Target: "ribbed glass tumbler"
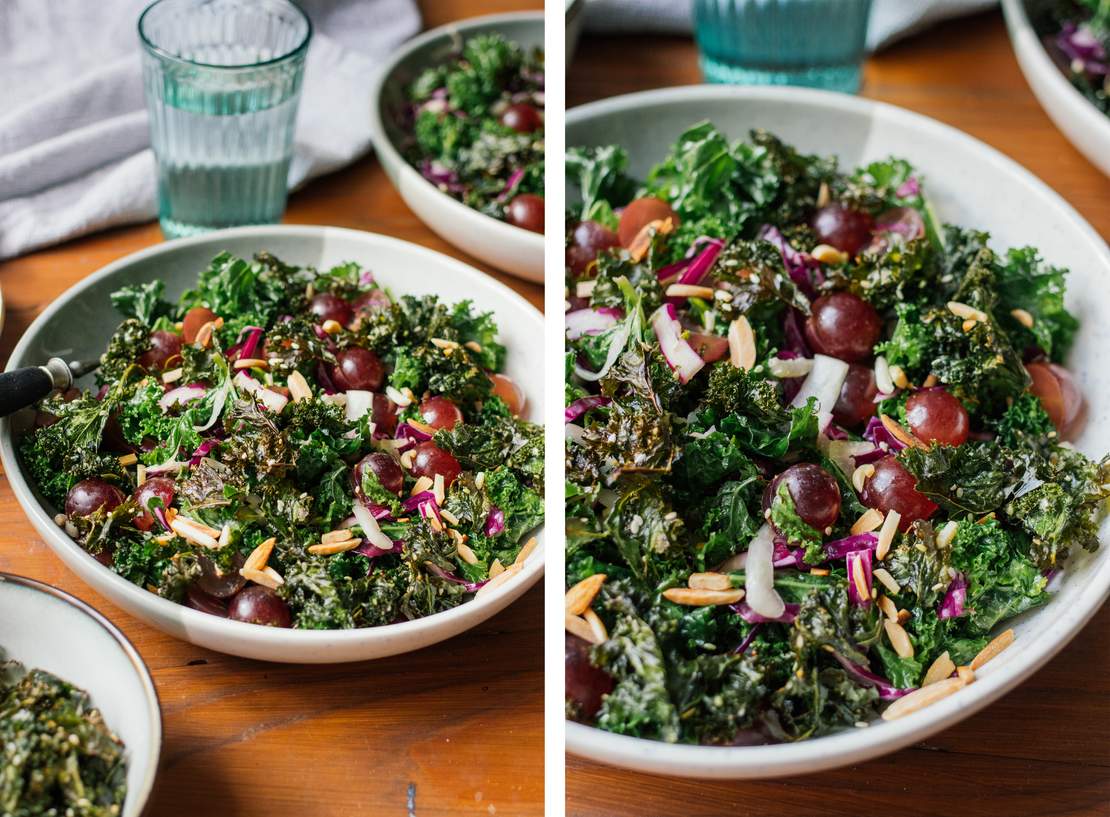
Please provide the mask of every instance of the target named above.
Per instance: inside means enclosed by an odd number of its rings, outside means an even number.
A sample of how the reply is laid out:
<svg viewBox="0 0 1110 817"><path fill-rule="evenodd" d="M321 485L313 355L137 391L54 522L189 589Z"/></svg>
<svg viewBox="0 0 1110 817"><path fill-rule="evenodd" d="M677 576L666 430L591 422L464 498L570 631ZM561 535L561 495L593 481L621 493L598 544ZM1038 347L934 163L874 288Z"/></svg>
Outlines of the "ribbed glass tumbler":
<svg viewBox="0 0 1110 817"><path fill-rule="evenodd" d="M853 93L859 90L860 66L864 55L871 0L695 0L694 9L695 34L700 51L700 62L705 79L710 82L741 84L799 85Z"/></svg>
<svg viewBox="0 0 1110 817"><path fill-rule="evenodd" d="M143 51L143 71L152 145L157 163L159 219L166 238L190 235L224 227L278 222L285 209L289 168L305 57L311 36L311 24L302 10L289 0L157 0L144 10L138 25Z"/></svg>

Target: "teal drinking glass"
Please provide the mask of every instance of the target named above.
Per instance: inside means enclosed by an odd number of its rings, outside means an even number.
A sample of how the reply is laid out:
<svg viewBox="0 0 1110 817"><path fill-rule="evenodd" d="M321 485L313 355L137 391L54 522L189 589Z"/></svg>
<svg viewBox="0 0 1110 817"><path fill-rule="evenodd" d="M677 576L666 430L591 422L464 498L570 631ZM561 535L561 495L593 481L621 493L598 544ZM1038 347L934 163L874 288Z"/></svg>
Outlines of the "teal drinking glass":
<svg viewBox="0 0 1110 817"><path fill-rule="evenodd" d="M860 82L860 66L865 52L867 25L872 0L694 0L695 35L699 48L702 71L708 82L743 84L800 85L852 93L858 92Z"/></svg>
<svg viewBox="0 0 1110 817"><path fill-rule="evenodd" d="M236 225L276 223L284 213L295 123L305 58L313 29L305 13L289 0L157 0L144 10L138 22L152 146L157 163L159 218L164 235L169 239Z"/></svg>

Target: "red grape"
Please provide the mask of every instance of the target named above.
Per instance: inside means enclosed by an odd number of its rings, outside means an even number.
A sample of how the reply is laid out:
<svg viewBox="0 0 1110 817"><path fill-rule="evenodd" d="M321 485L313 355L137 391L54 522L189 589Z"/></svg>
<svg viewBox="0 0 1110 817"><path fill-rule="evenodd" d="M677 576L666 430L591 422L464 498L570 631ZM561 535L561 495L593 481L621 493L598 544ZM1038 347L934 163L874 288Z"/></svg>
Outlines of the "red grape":
<svg viewBox="0 0 1110 817"><path fill-rule="evenodd" d="M544 229L544 198L538 195L526 193L515 196L509 203L506 213L506 221L511 225L534 232L543 233Z"/></svg>
<svg viewBox="0 0 1110 817"><path fill-rule="evenodd" d="M162 508L169 508L175 496L175 484L173 479L165 477L156 477L147 480L134 491L133 497L139 506L139 510L133 521L136 527L144 531L149 530L154 526L156 520L149 508L148 503L155 498L161 499Z"/></svg>
<svg viewBox="0 0 1110 817"><path fill-rule="evenodd" d="M543 123L542 117L536 108L525 103L518 103L507 107L500 117L501 124L519 133L530 133L540 128Z"/></svg>
<svg viewBox="0 0 1110 817"><path fill-rule="evenodd" d="M627 248L643 228L653 221L670 219L676 228L680 222L675 211L665 202L655 197L645 197L634 200L623 209L620 216L618 228L618 236L621 245Z"/></svg>
<svg viewBox="0 0 1110 817"><path fill-rule="evenodd" d="M934 442L954 446L962 445L969 437L969 417L967 411L959 400L939 386L917 391L908 398L906 405L906 416L909 427L914 436L925 443Z"/></svg>
<svg viewBox="0 0 1110 817"><path fill-rule="evenodd" d="M579 637L565 633L565 694L568 701L573 704L575 717L585 723L592 722L600 709L603 697L614 689L614 680L608 673L592 664L589 657L589 644Z"/></svg>
<svg viewBox="0 0 1110 817"><path fill-rule="evenodd" d="M915 479L892 454L874 463L875 473L866 480L860 498L865 506L879 510L885 514L891 510L895 510L901 515L900 530L906 531L915 520L928 519L939 507L917 490Z"/></svg>
<svg viewBox="0 0 1110 817"><path fill-rule="evenodd" d="M489 375L493 394L503 400L513 416L521 416L526 404L526 398L522 390L512 379L505 375L495 373Z"/></svg>
<svg viewBox="0 0 1110 817"><path fill-rule="evenodd" d="M367 455L354 466L353 473L356 489L361 495L361 486L364 474L368 470L374 474L384 489L400 496L403 489L403 473L400 467L388 454L377 452Z"/></svg>
<svg viewBox="0 0 1110 817"><path fill-rule="evenodd" d="M272 589L258 585L252 585L242 589L229 602L228 617L233 620L274 627L289 628L292 624L292 615L288 604Z"/></svg>
<svg viewBox="0 0 1110 817"><path fill-rule="evenodd" d="M180 355L182 344L182 337L174 333L157 329L149 336L150 346L138 359L138 363L149 371L157 371L165 368L168 361Z"/></svg>
<svg viewBox="0 0 1110 817"><path fill-rule="evenodd" d="M811 306L811 313L805 324L805 335L812 348L817 352L849 362L859 361L870 356L874 345L879 339L882 329L882 321L874 307L858 296L847 292L836 292L818 297Z"/></svg>
<svg viewBox="0 0 1110 817"><path fill-rule="evenodd" d="M838 482L823 467L809 463L799 463L788 468L775 477L768 486L763 497L763 506L768 509L777 495L781 484L786 484L797 514L806 524L820 532L824 532L835 524L840 514L841 497Z"/></svg>
<svg viewBox="0 0 1110 817"><path fill-rule="evenodd" d="M1051 363L1027 363L1026 368L1032 379L1030 390L1039 400L1062 438L1069 440L1079 427L1083 408L1083 399L1080 391L1069 371L1059 365Z"/></svg>
<svg viewBox="0 0 1110 817"><path fill-rule="evenodd" d="M873 400L878 393L873 367L852 362L832 413L836 422L847 428L859 427L875 413L876 405Z"/></svg>
<svg viewBox="0 0 1110 817"><path fill-rule="evenodd" d="M69 489L65 501L64 508L66 515L82 517L90 516L103 507L108 512L119 506L125 499L123 492L118 488L102 479L93 477L79 481Z"/></svg>
<svg viewBox="0 0 1110 817"><path fill-rule="evenodd" d="M867 213L855 210L838 203L833 203L820 208L814 213L811 224L820 242L834 247L854 257L870 239L873 227L873 219Z"/></svg>
<svg viewBox="0 0 1110 817"><path fill-rule="evenodd" d="M375 391L380 388L384 380L384 367L377 355L373 351L357 347L350 347L336 354L336 363L332 368L332 378L339 389L343 391L352 390L362 390Z"/></svg>
<svg viewBox="0 0 1110 817"><path fill-rule="evenodd" d="M246 579L240 574L239 569L245 562L245 558L237 556L233 560L231 566L226 569L220 569L210 558L203 556L198 556L198 562L202 571L196 580L196 586L205 593L218 599L227 599L239 592L246 583Z"/></svg>
<svg viewBox="0 0 1110 817"><path fill-rule="evenodd" d="M603 250L619 246L620 242L616 233L593 221L582 221L572 231L570 245L566 248L565 255L566 266L577 275L584 273L589 264L594 261Z"/></svg>
<svg viewBox="0 0 1110 817"><path fill-rule="evenodd" d="M434 479L435 474L443 475L445 484L449 486L458 477L462 470L460 463L452 454L440 448L430 441L425 441L415 446L412 462L411 471L414 477L427 476Z"/></svg>
<svg viewBox="0 0 1110 817"><path fill-rule="evenodd" d="M190 584L186 589L185 605L196 610L223 618L228 618L228 603L226 599L218 598L206 593L194 584Z"/></svg>
<svg viewBox="0 0 1110 817"><path fill-rule="evenodd" d="M197 334L199 330L203 325L216 319L215 313L206 307L192 307L185 315L183 320L182 333L185 342L192 343L196 340Z"/></svg>
<svg viewBox="0 0 1110 817"><path fill-rule="evenodd" d="M376 431L391 435L395 432L398 422L397 407L385 394L375 393L372 400L372 420L375 425Z"/></svg>
<svg viewBox="0 0 1110 817"><path fill-rule="evenodd" d="M353 311L351 305L346 301L338 296L331 293L324 292L314 296L309 305L309 311L318 319L317 323L322 323L328 320L334 320L345 326L353 319Z"/></svg>
<svg viewBox="0 0 1110 817"><path fill-rule="evenodd" d="M446 397L440 396L431 396L422 401L419 407L419 413L424 423L436 429L450 429L463 422L463 416L461 411L453 401Z"/></svg>

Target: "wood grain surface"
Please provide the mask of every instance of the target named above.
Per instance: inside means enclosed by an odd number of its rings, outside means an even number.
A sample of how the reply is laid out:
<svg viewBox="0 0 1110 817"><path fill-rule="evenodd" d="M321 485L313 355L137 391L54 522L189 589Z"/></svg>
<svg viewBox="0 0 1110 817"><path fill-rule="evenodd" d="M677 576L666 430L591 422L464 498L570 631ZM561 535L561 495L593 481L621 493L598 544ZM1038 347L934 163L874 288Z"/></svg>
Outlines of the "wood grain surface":
<svg viewBox="0 0 1110 817"><path fill-rule="evenodd" d="M836 771L778 781L742 782L688 781L630 773L568 756L567 813L573 817L621 817L628 814L662 817L880 815L923 817L968 813L983 817L1110 816L1110 607L1104 606L1078 637L1047 666L993 706L929 740L884 758ZM941 26L886 50L865 64L863 95L909 108L962 129L1014 158L1060 192L1105 238L1110 236L1110 182L1082 157L1053 126L1028 89L1010 49L1001 14L997 11ZM694 45L685 38L583 36L568 74L567 106L633 91L701 82Z"/></svg>
<svg viewBox="0 0 1110 817"><path fill-rule="evenodd" d="M332 666L290 666L238 659L180 642L132 618L82 583L56 559L32 529L3 479L0 483L0 570L30 576L65 589L96 607L125 632L150 667L163 705L164 740L160 775L148 816L309 817L475 815L538 815L543 813L543 664L542 587L537 586L510 608L462 636L418 652L372 662ZM401 202L375 158L368 157L292 195L285 222L351 227L396 236L460 258L494 275L543 309L543 287L495 273L434 236ZM110 261L163 239L154 223L106 232L0 264L0 283L8 311L0 345L4 360L32 319L61 291ZM428 27L462 17L543 6L534 0L426 0L421 4Z"/></svg>

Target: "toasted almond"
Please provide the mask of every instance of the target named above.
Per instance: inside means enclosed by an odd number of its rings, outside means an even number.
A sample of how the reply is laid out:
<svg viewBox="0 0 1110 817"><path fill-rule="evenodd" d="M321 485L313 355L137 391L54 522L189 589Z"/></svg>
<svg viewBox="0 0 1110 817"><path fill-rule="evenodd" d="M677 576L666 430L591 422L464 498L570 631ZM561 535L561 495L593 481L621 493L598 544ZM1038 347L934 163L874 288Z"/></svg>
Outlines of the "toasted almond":
<svg viewBox="0 0 1110 817"><path fill-rule="evenodd" d="M825 206L829 203L831 196L829 187L826 181L822 181L820 185L816 202L817 209Z"/></svg>
<svg viewBox="0 0 1110 817"><path fill-rule="evenodd" d="M773 376L779 379L783 379L807 376L812 369L813 359L803 357L787 359L772 356L767 363L768 369Z"/></svg>
<svg viewBox="0 0 1110 817"><path fill-rule="evenodd" d="M305 291L305 296L306 300L313 300L315 293L315 288L313 282L309 282L306 286Z"/></svg>
<svg viewBox="0 0 1110 817"><path fill-rule="evenodd" d="M413 461L415 454L415 449L410 449L401 453L399 459L401 466L407 470L411 470Z"/></svg>
<svg viewBox="0 0 1110 817"><path fill-rule="evenodd" d="M745 593L744 589L724 590L694 589L689 588L675 587L664 591L663 596L673 603L688 606L709 606L733 604L738 602L744 597Z"/></svg>
<svg viewBox="0 0 1110 817"><path fill-rule="evenodd" d="M900 366L891 364L889 367L889 371L892 383L897 387L901 389L904 389L910 386L908 378L904 371Z"/></svg>
<svg viewBox="0 0 1110 817"><path fill-rule="evenodd" d="M883 720L894 720L914 713L956 692L964 687L964 681L957 677L943 680L922 687L894 701L882 714Z"/></svg>
<svg viewBox="0 0 1110 817"><path fill-rule="evenodd" d="M639 262L646 256L651 247L654 235L663 235L671 233L675 226L673 221L670 217L660 220L654 220L644 225L629 244L628 251L633 261Z"/></svg>
<svg viewBox="0 0 1110 817"><path fill-rule="evenodd" d="M910 610L902 609L897 611L897 619L898 623L904 625L911 617Z"/></svg>
<svg viewBox="0 0 1110 817"><path fill-rule="evenodd" d="M449 525L458 525L459 521L457 517L446 509L444 508L440 508L440 515Z"/></svg>
<svg viewBox="0 0 1110 817"><path fill-rule="evenodd" d="M121 467L126 467L137 464L138 458L135 453L128 453L130 454L123 455L118 458L118 461Z"/></svg>
<svg viewBox="0 0 1110 817"><path fill-rule="evenodd" d="M475 594L475 598L490 593L509 581L521 571L520 566L513 565L506 568L499 574L490 578Z"/></svg>
<svg viewBox="0 0 1110 817"><path fill-rule="evenodd" d="M895 594L899 593L901 588L891 574L884 568L878 567L873 569L872 574L888 591Z"/></svg>
<svg viewBox="0 0 1110 817"><path fill-rule="evenodd" d="M868 463L858 466L853 472L851 480L853 486L858 493L862 493L866 480L875 474L875 468L873 464Z"/></svg>
<svg viewBox="0 0 1110 817"><path fill-rule="evenodd" d="M362 540L359 538L351 538L346 540L335 542L314 544L306 548L308 552L315 555L332 555L352 550L359 546Z"/></svg>
<svg viewBox="0 0 1110 817"><path fill-rule="evenodd" d="M261 570L266 567L267 563L276 543L276 538L272 537L260 543L251 553L244 562L243 568L253 570Z"/></svg>
<svg viewBox="0 0 1110 817"><path fill-rule="evenodd" d="M893 600L886 596L880 596L877 600L877 605L887 619L893 620L897 621L897 608Z"/></svg>
<svg viewBox="0 0 1110 817"><path fill-rule="evenodd" d="M957 669L949 656L949 652L945 651L939 656L934 661L927 670L921 682L922 687L936 683L950 677Z"/></svg>
<svg viewBox="0 0 1110 817"><path fill-rule="evenodd" d="M730 362L733 367L749 371L755 364L756 358L756 344L753 330L746 317L740 316L731 322L728 331L728 341L730 352Z"/></svg>
<svg viewBox="0 0 1110 817"><path fill-rule="evenodd" d="M959 525L956 521L950 519L938 532L936 536L936 542L938 547L947 549L951 544L958 531Z"/></svg>
<svg viewBox="0 0 1110 817"><path fill-rule="evenodd" d="M232 367L238 370L253 369L251 368L269 369L269 363L266 359L256 358L245 358L236 360Z"/></svg>
<svg viewBox="0 0 1110 817"><path fill-rule="evenodd" d="M591 279L577 282L575 290L576 290L576 296L580 298L590 298L596 285L596 279Z"/></svg>
<svg viewBox="0 0 1110 817"><path fill-rule="evenodd" d="M432 478L425 476L421 476L415 482L410 492L410 496L415 496L423 492L430 490L434 484Z"/></svg>
<svg viewBox="0 0 1110 817"><path fill-rule="evenodd" d="M459 542L456 546L456 550L461 559L468 564L472 565L477 564L479 560L477 556L471 548L465 544Z"/></svg>
<svg viewBox="0 0 1110 817"><path fill-rule="evenodd" d="M710 287L704 286L676 283L667 287L665 294L668 297L687 298L694 297L708 300L713 298L714 289Z"/></svg>
<svg viewBox="0 0 1110 817"><path fill-rule="evenodd" d="M1027 329L1032 329L1035 321L1033 315L1025 309L1015 308L1010 311L1011 316Z"/></svg>
<svg viewBox="0 0 1110 817"><path fill-rule="evenodd" d="M967 320L979 321L986 322L988 318L984 312L976 308L960 302L950 300L947 304L947 309L953 314L960 318Z"/></svg>
<svg viewBox="0 0 1110 817"><path fill-rule="evenodd" d="M860 599L869 599L872 595L871 590L868 586L866 577L864 571L862 560L857 559L849 560L851 579L855 587L856 592Z"/></svg>
<svg viewBox="0 0 1110 817"><path fill-rule="evenodd" d="M937 384L939 380L935 374L930 373L923 382L922 387L925 388L931 388Z"/></svg>
<svg viewBox="0 0 1110 817"><path fill-rule="evenodd" d="M386 387L385 392L390 401L400 407L407 407L413 402L411 397L405 394L394 387L390 385Z"/></svg>
<svg viewBox="0 0 1110 817"><path fill-rule="evenodd" d="M207 532L206 527L190 519L177 515L169 523L172 530L178 535L190 542L211 549L219 549L219 543L216 537Z"/></svg>
<svg viewBox="0 0 1110 817"><path fill-rule="evenodd" d="M276 589L285 583L283 579L272 567L265 567L264 569L248 571L244 568L239 571L241 575L249 580L272 589Z"/></svg>
<svg viewBox="0 0 1110 817"><path fill-rule="evenodd" d="M491 565L489 569L489 577L491 578L499 574L505 570L504 566L499 559L495 559Z"/></svg>
<svg viewBox="0 0 1110 817"><path fill-rule="evenodd" d="M905 658L912 658L914 655L914 648L904 628L895 620L888 619L883 622L884 628L890 641L892 646L900 657Z"/></svg>
<svg viewBox="0 0 1110 817"><path fill-rule="evenodd" d="M881 512L873 508L868 508L851 527L850 532L853 535L871 532L877 529L883 522L883 516Z"/></svg>
<svg viewBox="0 0 1110 817"><path fill-rule="evenodd" d="M440 518L434 510L429 511L425 511L425 505L421 505L420 510L421 516L427 521L429 526L436 532L442 532L446 529Z"/></svg>
<svg viewBox="0 0 1110 817"><path fill-rule="evenodd" d="M161 377L163 383L168 384L179 381L183 375L183 368L179 367L163 373Z"/></svg>
<svg viewBox="0 0 1110 817"><path fill-rule="evenodd" d="M211 341L213 333L215 329L215 325L214 321L208 321L199 328L195 337L194 344L200 348L207 348Z"/></svg>
<svg viewBox="0 0 1110 817"><path fill-rule="evenodd" d="M890 368L885 356L881 355L875 358L874 368L875 380L878 391L883 394L891 394L895 389L890 372Z"/></svg>
<svg viewBox="0 0 1110 817"><path fill-rule="evenodd" d="M979 322L972 318L968 318L962 322L961 327L964 332L968 332L972 330L977 324Z"/></svg>
<svg viewBox="0 0 1110 817"><path fill-rule="evenodd" d="M580 616L565 613L565 630L570 633L592 644L597 644L602 642L597 640L598 635L587 621Z"/></svg>
<svg viewBox="0 0 1110 817"><path fill-rule="evenodd" d="M978 670L985 664L994 658L1014 642L1014 631L1011 629L1007 629L986 645L974 658L971 662L970 666L972 670Z"/></svg>
<svg viewBox="0 0 1110 817"><path fill-rule="evenodd" d="M969 666L961 666L956 669L958 678L964 681L965 685L974 682L975 678L975 671Z"/></svg>
<svg viewBox="0 0 1110 817"><path fill-rule="evenodd" d="M587 609L582 615L582 617L590 627L595 637L595 643L602 643L608 640L608 634L605 625L595 611L591 609Z"/></svg>
<svg viewBox="0 0 1110 817"><path fill-rule="evenodd" d="M410 419L405 421L411 427L422 433L432 436L436 433L437 429L420 421L414 419Z"/></svg>
<svg viewBox="0 0 1110 817"><path fill-rule="evenodd" d="M344 327L337 321L333 319L329 319L324 321L321 327L326 334L333 335L340 333Z"/></svg>
<svg viewBox="0 0 1110 817"><path fill-rule="evenodd" d="M692 573L688 579L688 587L692 589L717 590L722 591L732 589L731 581L729 576L723 573L712 572Z"/></svg>
<svg viewBox="0 0 1110 817"><path fill-rule="evenodd" d="M877 545L875 553L877 559L881 561L885 558L889 551L899 526L901 519L900 513L892 509L887 513L879 532Z"/></svg>
<svg viewBox="0 0 1110 817"><path fill-rule="evenodd" d="M464 343L464 347L476 353L482 354L483 348L479 342L471 340Z"/></svg>
<svg viewBox="0 0 1110 817"><path fill-rule="evenodd" d="M582 580L570 588L565 595L565 610L572 615L579 616L589 607L607 578L606 574L599 573Z"/></svg>
<svg viewBox="0 0 1110 817"><path fill-rule="evenodd" d="M475 482L475 487L480 490L483 488L485 480L485 472L481 471L476 474L474 482Z"/></svg>
<svg viewBox="0 0 1110 817"><path fill-rule="evenodd" d="M218 316L213 320L214 329L218 330L223 328L224 324L224 319L222 316Z"/></svg>
<svg viewBox="0 0 1110 817"><path fill-rule="evenodd" d="M346 541L353 537L349 529L338 529L324 533L321 537L321 542L325 544L329 544Z"/></svg>
<svg viewBox="0 0 1110 817"><path fill-rule="evenodd" d="M312 391L305 377L298 371L294 370L289 376L287 380L287 387L294 402L299 402L311 399L312 395Z"/></svg>
<svg viewBox="0 0 1110 817"><path fill-rule="evenodd" d="M849 254L827 244L819 244L811 250L810 254L814 259L823 264L840 265L847 263L849 259Z"/></svg>
<svg viewBox="0 0 1110 817"><path fill-rule="evenodd" d="M139 487L144 484L147 478L147 472L146 467L142 462L136 464L136 483Z"/></svg>
<svg viewBox="0 0 1110 817"><path fill-rule="evenodd" d="M830 574L829 569L825 568L812 568L808 571L811 575L822 576L826 576Z"/></svg>
<svg viewBox="0 0 1110 817"><path fill-rule="evenodd" d="M222 527L217 540L219 547L226 547L230 542L231 529L230 524L225 523Z"/></svg>
<svg viewBox="0 0 1110 817"><path fill-rule="evenodd" d="M432 490L436 500L437 505L441 505L444 503L445 485L444 475L436 473L434 477Z"/></svg>
<svg viewBox="0 0 1110 817"><path fill-rule="evenodd" d="M513 563L515 565L523 565L535 550L538 545L538 541L536 537L531 537L519 551Z"/></svg>
<svg viewBox="0 0 1110 817"><path fill-rule="evenodd" d="M924 444L904 428L894 419L885 414L879 417L885 429L906 446L921 448L927 448Z"/></svg>
<svg viewBox="0 0 1110 817"><path fill-rule="evenodd" d="M446 339L438 338L431 338L430 341L432 345L438 347L436 348L451 350L459 348L460 344L458 342Z"/></svg>

